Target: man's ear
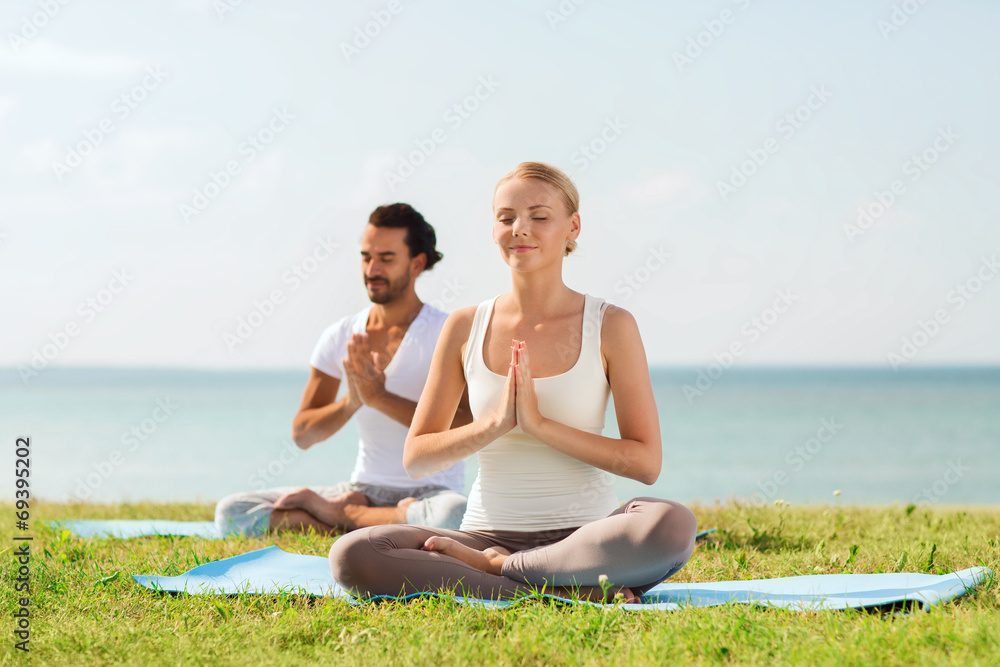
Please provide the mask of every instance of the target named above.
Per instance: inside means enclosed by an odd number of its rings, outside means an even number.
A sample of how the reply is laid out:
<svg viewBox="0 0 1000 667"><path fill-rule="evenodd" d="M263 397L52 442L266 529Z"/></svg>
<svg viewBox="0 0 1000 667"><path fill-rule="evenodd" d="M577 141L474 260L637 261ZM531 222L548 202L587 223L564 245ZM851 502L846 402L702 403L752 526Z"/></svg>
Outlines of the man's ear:
<svg viewBox="0 0 1000 667"><path fill-rule="evenodd" d="M411 259L411 273L415 276L423 271L427 264L427 258L426 253L421 253Z"/></svg>

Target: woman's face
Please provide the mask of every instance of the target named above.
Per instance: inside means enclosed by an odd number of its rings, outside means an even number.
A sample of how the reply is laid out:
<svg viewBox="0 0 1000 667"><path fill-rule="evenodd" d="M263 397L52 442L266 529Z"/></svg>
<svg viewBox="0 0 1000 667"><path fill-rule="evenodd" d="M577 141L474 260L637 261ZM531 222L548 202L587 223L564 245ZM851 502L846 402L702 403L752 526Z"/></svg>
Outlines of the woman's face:
<svg viewBox="0 0 1000 667"><path fill-rule="evenodd" d="M535 179L510 179L498 188L494 200L493 240L498 244L503 258L513 268L528 269L563 258L568 240L575 240L579 233L580 221L578 212L570 214L556 187Z"/></svg>

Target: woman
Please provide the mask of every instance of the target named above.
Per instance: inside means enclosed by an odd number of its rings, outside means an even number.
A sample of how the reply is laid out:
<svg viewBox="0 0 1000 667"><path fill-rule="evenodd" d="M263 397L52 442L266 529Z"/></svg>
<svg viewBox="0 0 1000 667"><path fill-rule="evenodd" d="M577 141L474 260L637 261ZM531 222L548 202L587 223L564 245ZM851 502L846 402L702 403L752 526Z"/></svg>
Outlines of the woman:
<svg viewBox="0 0 1000 667"><path fill-rule="evenodd" d="M404 466L416 480L478 452L480 468L460 531L393 524L355 531L336 540L329 555L334 576L342 586L361 596L406 594L423 591L454 590L473 597L500 599L540 590L597 599L620 592L630 601L680 570L692 555L697 521L688 509L673 501L637 497L620 507L607 471L652 485L661 470L661 447L658 418L642 342L635 321L628 312L568 288L562 281L562 259L574 250L581 226L576 188L565 174L549 165L522 162L495 188L493 238L511 271L512 291L478 305L453 312L444 324L405 445ZM609 393L613 393L621 439L601 436ZM457 407L467 389L474 422L449 431Z"/></svg>

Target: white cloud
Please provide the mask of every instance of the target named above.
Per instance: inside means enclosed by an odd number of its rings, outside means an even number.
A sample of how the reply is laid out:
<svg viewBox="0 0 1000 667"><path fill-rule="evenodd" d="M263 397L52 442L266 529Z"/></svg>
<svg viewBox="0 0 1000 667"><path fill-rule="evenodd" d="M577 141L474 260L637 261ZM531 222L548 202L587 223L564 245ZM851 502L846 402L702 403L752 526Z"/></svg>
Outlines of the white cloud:
<svg viewBox="0 0 1000 667"><path fill-rule="evenodd" d="M7 49L0 50L0 70L33 74L74 75L88 77L108 77L134 73L146 67L149 63L134 56L121 53L105 53L90 51L80 51L65 47L48 40L38 39L28 41L27 45L16 53Z"/></svg>
<svg viewBox="0 0 1000 667"><path fill-rule="evenodd" d="M371 206L371 202L386 199L390 192L386 182L385 173L396 170L399 156L387 153L373 154L365 157L361 170L363 175L360 183L352 188L350 200L351 206L363 208Z"/></svg>
<svg viewBox="0 0 1000 667"><path fill-rule="evenodd" d="M721 313L725 313L749 302L754 290L753 286L748 283L712 284L696 282L693 276L685 272L679 272L673 275L669 284L659 289L654 298L660 318L665 321L677 324L692 324Z"/></svg>
<svg viewBox="0 0 1000 667"><path fill-rule="evenodd" d="M689 172L677 170L671 171L662 171L638 182L622 186L619 197L623 203L644 207L670 204L690 205L704 199L709 190L707 186L699 181Z"/></svg>
<svg viewBox="0 0 1000 667"><path fill-rule="evenodd" d="M255 5L247 0L176 0L173 5L174 12L183 15L194 15L207 16L213 19L225 20L237 13L264 18L268 22L278 21L293 24L302 23L302 13L296 10L287 8ZM315 18L315 7L309 13L310 21Z"/></svg>
<svg viewBox="0 0 1000 667"><path fill-rule="evenodd" d="M5 97L0 97L0 129L10 119L13 114L13 111L20 105L21 99L13 96L7 96Z"/></svg>
<svg viewBox="0 0 1000 667"><path fill-rule="evenodd" d="M52 161L63 158L60 152L61 148L53 136L41 138L33 142L23 145L18 153L25 163L17 168L22 170L25 165L32 171L40 175L52 175Z"/></svg>
<svg viewBox="0 0 1000 667"><path fill-rule="evenodd" d="M204 137L191 129L179 127L153 128L126 127L119 130L116 128L103 139L72 173L66 175L66 181L84 179L83 174L88 174L99 180L109 176L121 177L120 172L126 171L129 182L151 181L153 173L181 159L200 145ZM67 150L76 140L61 145L54 136L45 136L22 146L18 152L24 163L17 168L22 170L26 167L33 174L47 179L55 177L53 161L66 162Z"/></svg>

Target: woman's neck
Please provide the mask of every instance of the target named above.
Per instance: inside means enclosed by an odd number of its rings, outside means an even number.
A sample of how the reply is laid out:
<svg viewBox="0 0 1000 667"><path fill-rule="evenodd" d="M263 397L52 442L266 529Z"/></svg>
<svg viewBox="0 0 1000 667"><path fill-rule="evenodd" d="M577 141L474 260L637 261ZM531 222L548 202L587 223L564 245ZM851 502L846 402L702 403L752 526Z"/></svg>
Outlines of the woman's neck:
<svg viewBox="0 0 1000 667"><path fill-rule="evenodd" d="M561 275L545 275L541 272L521 273L515 271L512 275L512 286L506 306L521 314L523 319L529 321L540 321L565 311L567 300L576 294L562 282Z"/></svg>

